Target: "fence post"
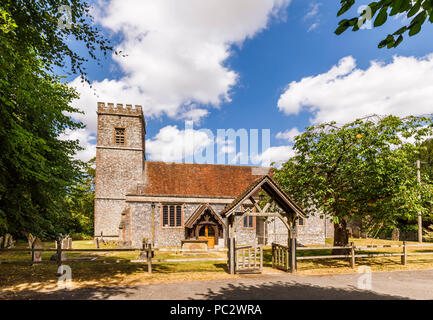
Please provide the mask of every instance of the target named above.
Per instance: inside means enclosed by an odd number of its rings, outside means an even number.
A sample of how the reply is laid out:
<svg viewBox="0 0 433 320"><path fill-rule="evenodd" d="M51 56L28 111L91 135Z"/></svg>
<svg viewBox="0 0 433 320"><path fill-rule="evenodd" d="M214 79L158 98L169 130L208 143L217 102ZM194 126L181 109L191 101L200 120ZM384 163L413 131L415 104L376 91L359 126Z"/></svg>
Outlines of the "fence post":
<svg viewBox="0 0 433 320"><path fill-rule="evenodd" d="M402 265L406 265L407 263L407 250L406 241L404 241L403 244L403 255L401 257L401 261Z"/></svg>
<svg viewBox="0 0 433 320"><path fill-rule="evenodd" d="M296 251L296 246L297 248L296 242L296 238L290 238L290 267L291 273L295 273L297 270Z"/></svg>
<svg viewBox="0 0 433 320"><path fill-rule="evenodd" d="M350 251L351 255L350 264L351 268L355 268L355 247L354 242L351 242L351 246Z"/></svg>
<svg viewBox="0 0 433 320"><path fill-rule="evenodd" d="M273 242L272 244L272 268L276 267L275 266L275 247Z"/></svg>
<svg viewBox="0 0 433 320"><path fill-rule="evenodd" d="M148 273L151 274L152 274L152 244L150 243L148 243L147 248L147 255L148 269Z"/></svg>
<svg viewBox="0 0 433 320"><path fill-rule="evenodd" d="M60 237L58 237L56 241L57 243L57 262L59 268L62 264L62 242Z"/></svg>
<svg viewBox="0 0 433 320"><path fill-rule="evenodd" d="M260 271L264 270L263 269L263 246L260 246Z"/></svg>
<svg viewBox="0 0 433 320"><path fill-rule="evenodd" d="M236 255L234 254L238 254L234 251L236 251L236 242L234 237L229 237L229 269L230 274L235 274L236 272L236 263L238 263L238 261L236 261Z"/></svg>

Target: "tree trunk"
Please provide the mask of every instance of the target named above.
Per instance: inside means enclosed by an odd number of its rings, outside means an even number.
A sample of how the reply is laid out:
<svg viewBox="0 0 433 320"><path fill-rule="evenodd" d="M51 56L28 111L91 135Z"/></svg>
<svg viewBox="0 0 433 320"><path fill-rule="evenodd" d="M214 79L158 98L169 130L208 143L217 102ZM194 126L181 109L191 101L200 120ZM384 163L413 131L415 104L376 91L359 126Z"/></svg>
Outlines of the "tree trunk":
<svg viewBox="0 0 433 320"><path fill-rule="evenodd" d="M347 229L347 224L345 220L340 218L340 222L338 224L334 223L334 241L333 245L336 246L347 246L349 242L349 239ZM332 254L339 255L348 253L347 250L341 249L333 249Z"/></svg>

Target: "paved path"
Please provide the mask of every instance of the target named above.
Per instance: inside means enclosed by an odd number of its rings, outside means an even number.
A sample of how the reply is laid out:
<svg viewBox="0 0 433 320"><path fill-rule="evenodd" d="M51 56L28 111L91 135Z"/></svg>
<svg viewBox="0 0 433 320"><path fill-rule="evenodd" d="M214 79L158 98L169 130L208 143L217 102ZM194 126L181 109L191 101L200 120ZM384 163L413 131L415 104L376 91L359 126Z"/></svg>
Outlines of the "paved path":
<svg viewBox="0 0 433 320"><path fill-rule="evenodd" d="M86 288L60 292L46 293L31 293L32 298L37 299L167 299L215 299L219 300L232 299L249 299L254 300L267 299L271 300L288 299L433 299L433 270L382 272L373 273L371 279L371 290L360 290L357 285L360 274L343 274L320 276L308 276L284 274L249 275L235 280L220 280L197 282L187 282L164 284L141 285L125 287Z"/></svg>

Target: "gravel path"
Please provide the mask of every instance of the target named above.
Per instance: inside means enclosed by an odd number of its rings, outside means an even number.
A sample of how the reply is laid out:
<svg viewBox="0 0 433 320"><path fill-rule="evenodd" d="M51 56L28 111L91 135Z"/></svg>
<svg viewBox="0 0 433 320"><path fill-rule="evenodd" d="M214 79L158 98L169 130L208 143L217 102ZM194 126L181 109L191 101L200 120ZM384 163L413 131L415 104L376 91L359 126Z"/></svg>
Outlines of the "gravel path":
<svg viewBox="0 0 433 320"><path fill-rule="evenodd" d="M136 299L144 300L155 299L169 300L174 299L186 300L193 299L214 299L218 300L235 299L261 300L325 299L433 299L433 270L380 272L371 274L371 289L359 289L358 284L360 274L343 274L316 276L309 276L285 274L247 275L235 280L227 280L197 281L176 283L128 286L88 288L58 291L47 293L27 292L22 297L28 299Z"/></svg>

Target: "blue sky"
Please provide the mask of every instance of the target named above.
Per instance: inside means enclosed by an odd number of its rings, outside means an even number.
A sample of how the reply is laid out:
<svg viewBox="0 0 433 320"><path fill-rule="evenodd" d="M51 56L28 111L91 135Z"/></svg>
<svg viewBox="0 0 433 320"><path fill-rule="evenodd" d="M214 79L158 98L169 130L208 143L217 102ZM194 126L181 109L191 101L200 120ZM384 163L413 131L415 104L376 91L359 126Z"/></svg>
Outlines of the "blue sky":
<svg viewBox="0 0 433 320"><path fill-rule="evenodd" d="M426 113L430 109L428 100L433 97L433 60L429 55L433 52L431 24L427 24L418 36L406 39L397 49L377 49L377 43L404 24L404 17L390 18L390 22L378 29L349 31L338 37L333 33L340 19L336 17L340 1L278 0L240 1L235 6L228 1L220 1L212 8L207 8L195 0L179 1L177 5L190 6L185 9L174 8L171 1L129 1L109 0L102 5L95 3L97 22L115 45L126 49L127 57L103 59L102 68L91 62L87 65L90 78L99 97L90 96L88 89L78 88L83 97L74 103L87 113L79 119L88 124L87 130L72 136L80 139L86 150L79 156L86 160L94 154L94 146L96 101L145 105L150 160L183 161L170 156L164 158L164 145L169 148L180 145L178 138L185 126L185 120L195 119L194 129L207 128L216 133L216 129L271 129L271 160L284 161L292 154L290 134L283 135L285 131L302 132L305 126L324 121L334 120L344 122L366 114L375 113L404 115ZM344 16L353 17L362 1ZM198 139L197 148L205 147L207 139ZM75 75L68 79L73 86L79 82ZM332 68L337 68L338 76L333 73ZM371 68L371 61L378 62Z"/></svg>

